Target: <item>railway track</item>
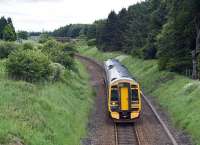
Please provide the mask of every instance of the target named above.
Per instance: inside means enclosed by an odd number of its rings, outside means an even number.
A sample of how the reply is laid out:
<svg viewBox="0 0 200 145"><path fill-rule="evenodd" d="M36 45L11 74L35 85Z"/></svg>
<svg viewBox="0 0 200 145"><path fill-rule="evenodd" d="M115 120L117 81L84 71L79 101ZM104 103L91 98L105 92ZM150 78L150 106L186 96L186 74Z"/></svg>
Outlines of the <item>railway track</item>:
<svg viewBox="0 0 200 145"><path fill-rule="evenodd" d="M137 133L137 130L135 130L134 125L135 124L119 124L115 123L115 141L116 145L140 145L140 141Z"/></svg>
<svg viewBox="0 0 200 145"><path fill-rule="evenodd" d="M178 145L178 144L166 125L159 115L154 107L145 95L142 92L143 100L143 107L144 113L140 120L138 120L138 123L132 124L122 124L114 123L115 139L115 145ZM88 61L92 62L94 65L98 65L103 71L103 65L95 60L92 59L78 54L76 56Z"/></svg>

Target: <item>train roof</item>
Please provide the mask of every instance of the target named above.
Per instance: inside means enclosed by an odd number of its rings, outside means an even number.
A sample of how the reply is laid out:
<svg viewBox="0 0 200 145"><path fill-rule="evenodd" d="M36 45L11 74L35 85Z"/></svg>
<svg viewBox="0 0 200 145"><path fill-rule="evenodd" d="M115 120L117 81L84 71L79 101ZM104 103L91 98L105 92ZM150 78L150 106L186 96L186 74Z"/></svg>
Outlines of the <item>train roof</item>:
<svg viewBox="0 0 200 145"><path fill-rule="evenodd" d="M135 82L136 84L137 82L132 76L129 72L128 69L117 60L115 59L108 59L104 64L105 66L107 78L110 84L111 83L115 81L124 79L127 80L131 80Z"/></svg>

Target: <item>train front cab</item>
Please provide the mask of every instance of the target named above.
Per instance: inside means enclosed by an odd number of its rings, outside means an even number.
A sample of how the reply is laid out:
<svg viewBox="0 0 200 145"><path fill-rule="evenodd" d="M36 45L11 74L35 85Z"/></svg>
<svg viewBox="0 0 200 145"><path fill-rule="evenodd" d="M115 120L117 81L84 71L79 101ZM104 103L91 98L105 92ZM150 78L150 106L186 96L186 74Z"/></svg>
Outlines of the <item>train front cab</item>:
<svg viewBox="0 0 200 145"><path fill-rule="evenodd" d="M116 122L135 122L139 117L141 110L141 100L140 89L139 84L136 83L132 81L118 81L114 83L112 83L109 87L109 102L108 100L109 106L109 110L111 118Z"/></svg>

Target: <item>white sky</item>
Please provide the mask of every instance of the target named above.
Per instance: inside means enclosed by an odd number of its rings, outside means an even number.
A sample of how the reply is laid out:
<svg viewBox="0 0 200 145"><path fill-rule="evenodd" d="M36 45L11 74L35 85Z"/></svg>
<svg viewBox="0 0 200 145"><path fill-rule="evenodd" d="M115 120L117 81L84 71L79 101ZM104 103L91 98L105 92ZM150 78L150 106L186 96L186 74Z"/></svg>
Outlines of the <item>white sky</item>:
<svg viewBox="0 0 200 145"><path fill-rule="evenodd" d="M140 1L141 0L0 0L0 16L11 17L15 26L16 30L39 31L43 30L48 31L53 30L61 26L65 26L66 24L77 23L91 23L96 20L106 18L110 11L114 9L117 13L121 8L127 8L128 6Z"/></svg>

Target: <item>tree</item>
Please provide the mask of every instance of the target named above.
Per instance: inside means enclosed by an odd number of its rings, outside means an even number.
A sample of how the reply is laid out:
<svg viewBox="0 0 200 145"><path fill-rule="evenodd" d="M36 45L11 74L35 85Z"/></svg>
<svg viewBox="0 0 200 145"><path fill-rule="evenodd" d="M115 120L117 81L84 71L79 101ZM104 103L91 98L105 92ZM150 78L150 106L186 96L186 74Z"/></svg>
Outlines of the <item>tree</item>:
<svg viewBox="0 0 200 145"><path fill-rule="evenodd" d="M7 24L7 19L6 21L5 17L1 17L0 22L0 39L3 39L3 33L4 29Z"/></svg>
<svg viewBox="0 0 200 145"><path fill-rule="evenodd" d="M97 43L100 50L107 51L114 51L119 50L119 48L117 44L118 30L118 18L117 14L113 11L111 11L111 13L109 15L107 20L105 21L101 21L103 22L99 28L100 28L101 31L100 34L98 29L97 31L98 34L97 39ZM98 26L97 25L97 30L98 28ZM100 42L102 43L99 43Z"/></svg>
<svg viewBox="0 0 200 145"><path fill-rule="evenodd" d="M96 25L95 24L91 24L93 25L89 25L87 28L87 30L86 34L88 39L91 39L96 38Z"/></svg>
<svg viewBox="0 0 200 145"><path fill-rule="evenodd" d="M150 10L150 6L148 1L144 1L146 2L142 2L129 7L128 10L128 14L129 20L128 27L126 31L126 41L125 48L127 52L131 52L134 55L141 56L141 48L143 48L145 46L146 40L150 31L149 28L150 20L150 14L151 14Z"/></svg>
<svg viewBox="0 0 200 145"><path fill-rule="evenodd" d="M196 35L196 31L194 25L194 19L197 14L195 11L199 9L198 2L199 1L193 0L184 0L182 1L176 0L168 4L171 8L169 14L167 22L167 27L163 27L163 29L161 33L162 35L161 39L159 39L158 44L160 47L159 46L159 51L161 55L159 57L159 61L163 60L163 58L167 59L168 60L165 65L164 68L166 68L172 71L174 71L182 73L184 72L186 68L190 68L195 67L195 63L194 59L196 59L196 56L194 52L195 47ZM193 66L192 63L192 58L193 60ZM192 73L195 73L195 69L194 72ZM193 52L193 54L190 53Z"/></svg>
<svg viewBox="0 0 200 145"><path fill-rule="evenodd" d="M0 39L3 39L9 41L15 41L16 39L16 33L13 25L12 22L11 18L8 18L6 21L5 17L1 17L0 22Z"/></svg>
<svg viewBox="0 0 200 145"><path fill-rule="evenodd" d="M142 50L144 60L145 59L152 59L156 58L157 52L156 39L157 35L161 32L163 26L166 22L167 20L168 10L165 2L164 1L156 0L151 0L149 4L150 4L150 12L151 10L149 25L149 32L146 41L146 43Z"/></svg>
<svg viewBox="0 0 200 145"><path fill-rule="evenodd" d="M129 19L127 10L124 8L119 12L118 17L118 25L117 34L118 32L117 40L117 44L119 48L119 50L121 50L125 52L127 51L124 49L124 47L126 44L126 31L128 27Z"/></svg>
<svg viewBox="0 0 200 145"><path fill-rule="evenodd" d="M199 11L200 6L200 2L198 0L194 0L193 5L193 10L194 10L193 14L195 14L194 19L195 30L196 38L195 45L196 45L194 49L193 49L191 53L192 53L192 75L193 79L198 79L198 57L200 53L200 9Z"/></svg>
<svg viewBox="0 0 200 145"><path fill-rule="evenodd" d="M106 20L97 20L99 21L95 21L96 29L96 42L97 48L100 50L104 50L101 48L105 48L103 46L104 42L103 35L104 37L105 30Z"/></svg>
<svg viewBox="0 0 200 145"><path fill-rule="evenodd" d="M18 31L17 35L18 37L18 38L27 40L28 38L28 32L26 31Z"/></svg>
<svg viewBox="0 0 200 145"><path fill-rule="evenodd" d="M11 25L9 24L5 26L3 32L3 40L10 41L15 41L16 39L16 34L14 30L13 32L13 29Z"/></svg>

